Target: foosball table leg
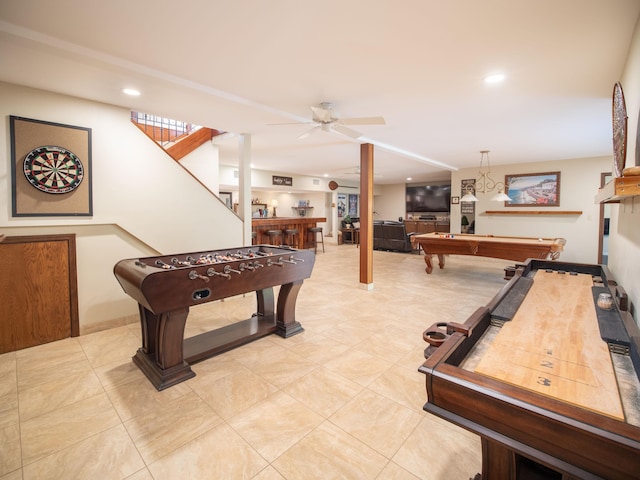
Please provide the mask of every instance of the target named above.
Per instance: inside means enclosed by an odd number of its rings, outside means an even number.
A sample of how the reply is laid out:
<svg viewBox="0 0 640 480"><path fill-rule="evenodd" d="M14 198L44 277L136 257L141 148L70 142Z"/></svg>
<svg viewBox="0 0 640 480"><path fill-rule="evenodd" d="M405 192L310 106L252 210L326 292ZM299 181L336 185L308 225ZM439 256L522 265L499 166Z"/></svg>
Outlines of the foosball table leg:
<svg viewBox="0 0 640 480"><path fill-rule="evenodd" d="M295 308L297 296L302 285L302 281L290 283L281 286L278 298L276 328L276 333L282 337L287 338L291 336L304 331L300 323L295 320Z"/></svg>

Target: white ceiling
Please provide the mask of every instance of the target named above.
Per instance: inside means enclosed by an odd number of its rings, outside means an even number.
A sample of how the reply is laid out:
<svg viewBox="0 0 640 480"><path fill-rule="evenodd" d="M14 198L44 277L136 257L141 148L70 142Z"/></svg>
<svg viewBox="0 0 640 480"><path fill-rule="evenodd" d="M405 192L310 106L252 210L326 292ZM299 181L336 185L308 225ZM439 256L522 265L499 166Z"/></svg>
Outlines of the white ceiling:
<svg viewBox="0 0 640 480"><path fill-rule="evenodd" d="M359 160L359 142L375 143L375 183L403 183L409 175L415 182L448 177L450 169L478 166L481 150L490 149L492 165L611 155L611 96L614 83L619 80L640 10L639 0L266 0L186 0L179 2L164 0L1 0L0 5L0 80L95 100L231 132L251 134L252 163L259 169L337 179L354 179ZM320 133L297 140L311 125L269 125L311 120L309 106L331 101L342 117L384 116L387 125L351 126L365 135L358 142L336 134ZM238 137L220 141L222 164L237 164ZM508 76L502 85L486 86L482 77L500 71ZM135 99L121 93L122 87L137 87L143 94Z"/></svg>

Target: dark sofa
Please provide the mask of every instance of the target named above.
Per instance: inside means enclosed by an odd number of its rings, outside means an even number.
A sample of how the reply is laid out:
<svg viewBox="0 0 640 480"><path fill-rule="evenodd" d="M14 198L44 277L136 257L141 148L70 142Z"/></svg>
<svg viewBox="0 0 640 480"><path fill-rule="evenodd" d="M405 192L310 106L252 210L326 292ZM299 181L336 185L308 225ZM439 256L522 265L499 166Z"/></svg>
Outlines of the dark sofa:
<svg viewBox="0 0 640 480"><path fill-rule="evenodd" d="M414 232L406 232L406 227L403 222L393 221L373 221L373 248L376 250L383 250L403 252L410 252L413 250L410 239Z"/></svg>

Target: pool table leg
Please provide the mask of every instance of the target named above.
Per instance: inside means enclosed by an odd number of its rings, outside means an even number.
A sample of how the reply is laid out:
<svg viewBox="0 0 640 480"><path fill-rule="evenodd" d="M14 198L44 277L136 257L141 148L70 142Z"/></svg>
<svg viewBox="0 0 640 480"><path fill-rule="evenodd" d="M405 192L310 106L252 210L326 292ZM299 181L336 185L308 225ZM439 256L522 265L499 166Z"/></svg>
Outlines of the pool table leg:
<svg viewBox="0 0 640 480"><path fill-rule="evenodd" d="M425 270L427 274L431 274L433 269L432 258L432 254L429 254L425 253L424 259L426 264L426 268ZM445 265L444 255L442 254L437 254L440 269L443 269Z"/></svg>
<svg viewBox="0 0 640 480"><path fill-rule="evenodd" d="M425 264L426 262L426 266L425 270L427 274L431 274L433 269L433 268L431 260L432 255L430 254L425 253L424 258Z"/></svg>

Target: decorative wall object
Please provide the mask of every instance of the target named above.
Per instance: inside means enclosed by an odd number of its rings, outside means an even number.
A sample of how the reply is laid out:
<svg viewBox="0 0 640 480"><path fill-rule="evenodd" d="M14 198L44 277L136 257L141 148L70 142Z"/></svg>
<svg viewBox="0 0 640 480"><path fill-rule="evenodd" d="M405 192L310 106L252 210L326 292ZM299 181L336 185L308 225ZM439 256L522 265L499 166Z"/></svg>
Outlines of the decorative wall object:
<svg viewBox="0 0 640 480"><path fill-rule="evenodd" d="M337 197L338 201L337 202L337 207L338 217L341 218L345 216L346 212L346 194L338 194Z"/></svg>
<svg viewBox="0 0 640 480"><path fill-rule="evenodd" d="M470 192L475 195L475 179L462 179L461 182L461 192ZM475 202L465 202L463 201L460 203L461 207L461 214L474 215L475 213Z"/></svg>
<svg viewBox="0 0 640 480"><path fill-rule="evenodd" d="M91 129L13 116L10 116L12 191L12 213L13 217L28 216L92 216L91 147Z"/></svg>
<svg viewBox="0 0 640 480"><path fill-rule="evenodd" d="M356 194L349 194L349 207L348 212L350 216L358 216L358 195Z"/></svg>
<svg viewBox="0 0 640 480"><path fill-rule="evenodd" d="M272 178L272 183L273 185L284 186L292 186L292 177L279 176L273 175Z"/></svg>
<svg viewBox="0 0 640 480"><path fill-rule="evenodd" d="M512 202L505 202L505 206L517 206L521 207L534 206L560 206L560 172L547 172L543 173L520 174L514 175L505 175L506 192Z"/></svg>
<svg viewBox="0 0 640 480"><path fill-rule="evenodd" d="M230 209L232 209L233 205L233 199L232 192L219 192L219 197L221 201L225 203L226 206Z"/></svg>

